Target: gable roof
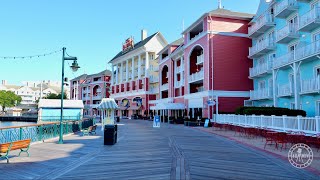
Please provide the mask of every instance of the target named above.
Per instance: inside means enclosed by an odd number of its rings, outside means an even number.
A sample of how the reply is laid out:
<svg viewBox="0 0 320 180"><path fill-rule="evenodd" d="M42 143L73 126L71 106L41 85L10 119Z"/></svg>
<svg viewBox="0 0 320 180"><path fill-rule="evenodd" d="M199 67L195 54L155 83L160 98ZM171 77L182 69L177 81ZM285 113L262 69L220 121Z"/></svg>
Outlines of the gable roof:
<svg viewBox="0 0 320 180"><path fill-rule="evenodd" d="M183 34L187 32L196 25L198 24L198 22L207 16L221 17L224 18L239 19L251 21L254 16L254 14L245 13L241 12L237 12L221 8L219 9L220 8L213 10L204 14L193 23L186 29L181 33Z"/></svg>
<svg viewBox="0 0 320 180"><path fill-rule="evenodd" d="M144 46L145 45L154 37L160 32L157 32L153 34L145 39L134 44L134 48L130 49L131 50L125 51L126 52L121 51L114 57L108 62L110 63L114 60L124 55L137 49Z"/></svg>
<svg viewBox="0 0 320 180"><path fill-rule="evenodd" d="M175 46L180 46L184 41L184 39L182 38L180 38L176 40L166 46L159 52L158 51L158 55L161 54L170 47Z"/></svg>

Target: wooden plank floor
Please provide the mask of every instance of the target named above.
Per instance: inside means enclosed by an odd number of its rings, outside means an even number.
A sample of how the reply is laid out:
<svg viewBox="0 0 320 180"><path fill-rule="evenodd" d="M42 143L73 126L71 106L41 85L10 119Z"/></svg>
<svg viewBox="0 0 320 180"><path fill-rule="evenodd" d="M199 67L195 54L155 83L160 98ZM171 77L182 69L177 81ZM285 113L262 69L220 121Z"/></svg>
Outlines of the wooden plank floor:
<svg viewBox="0 0 320 180"><path fill-rule="evenodd" d="M54 141L36 144L32 145L30 151L32 157L11 157L10 164L6 164L4 160L0 160L0 179L320 179L320 178L304 170L300 170L293 167L287 161L279 160L268 154L261 152L214 135L177 125L164 125L159 129L152 128L152 123L147 121L133 120L123 120L119 126L118 144L111 146L103 146L103 139L101 130L96 136L88 136L72 135L64 138L66 144L59 145ZM13 153L15 156L18 152Z"/></svg>

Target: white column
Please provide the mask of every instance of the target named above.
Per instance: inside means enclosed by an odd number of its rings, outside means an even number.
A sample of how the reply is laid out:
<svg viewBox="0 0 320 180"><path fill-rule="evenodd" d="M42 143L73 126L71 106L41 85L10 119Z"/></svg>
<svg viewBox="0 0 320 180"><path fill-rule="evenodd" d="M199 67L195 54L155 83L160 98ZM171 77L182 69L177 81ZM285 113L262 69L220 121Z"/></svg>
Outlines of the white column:
<svg viewBox="0 0 320 180"><path fill-rule="evenodd" d="M145 56L145 77L148 77L149 63L149 55L147 51L145 54L146 58Z"/></svg>
<svg viewBox="0 0 320 180"><path fill-rule="evenodd" d="M277 107L276 91L276 74L275 70L272 71L273 83L273 106L276 107Z"/></svg>
<svg viewBox="0 0 320 180"><path fill-rule="evenodd" d="M295 63L293 63L293 67L294 81L294 91L295 105L295 109L299 109L299 98L298 89L297 74L298 73L297 68L297 64Z"/></svg>
<svg viewBox="0 0 320 180"><path fill-rule="evenodd" d="M140 66L141 68L141 55L138 55L138 79L142 78L141 77L141 73L140 68L141 70Z"/></svg>
<svg viewBox="0 0 320 180"><path fill-rule="evenodd" d="M131 80L134 80L134 70L135 72L134 63L134 57L132 57L132 71L131 76L132 76Z"/></svg>
<svg viewBox="0 0 320 180"><path fill-rule="evenodd" d="M128 62L130 61L126 60L126 81L130 80L129 79L129 69Z"/></svg>
<svg viewBox="0 0 320 180"><path fill-rule="evenodd" d="M118 84L118 68L119 68L117 63L116 68L116 79L115 83Z"/></svg>
<svg viewBox="0 0 320 180"><path fill-rule="evenodd" d="M123 81L123 62L121 62L120 71L120 83L124 82Z"/></svg>
<svg viewBox="0 0 320 180"><path fill-rule="evenodd" d="M115 78L114 75L114 66L112 64L112 69L111 78L112 82L111 80L111 85L114 85L115 80L113 79Z"/></svg>

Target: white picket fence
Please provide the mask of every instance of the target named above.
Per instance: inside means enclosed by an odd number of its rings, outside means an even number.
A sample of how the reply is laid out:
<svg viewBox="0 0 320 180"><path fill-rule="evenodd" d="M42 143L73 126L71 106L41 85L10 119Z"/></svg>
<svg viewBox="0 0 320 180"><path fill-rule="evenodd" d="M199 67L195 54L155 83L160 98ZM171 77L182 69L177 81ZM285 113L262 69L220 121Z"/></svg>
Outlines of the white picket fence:
<svg viewBox="0 0 320 180"><path fill-rule="evenodd" d="M223 114L218 114L220 115L215 115L215 119L217 123L230 124L241 126L247 126L263 128L269 128L274 129L280 131L302 131L308 134L315 134L320 133L320 118L319 116L313 117L305 117L299 116L295 117L283 116L268 116L258 115L260 116L254 115L243 115Z"/></svg>

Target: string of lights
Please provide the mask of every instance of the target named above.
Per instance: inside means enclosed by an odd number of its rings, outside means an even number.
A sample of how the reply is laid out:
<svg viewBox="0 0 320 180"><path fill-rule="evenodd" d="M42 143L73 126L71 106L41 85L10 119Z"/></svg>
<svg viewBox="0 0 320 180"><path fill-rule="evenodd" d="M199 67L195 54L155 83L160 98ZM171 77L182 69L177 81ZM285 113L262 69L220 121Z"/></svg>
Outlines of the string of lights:
<svg viewBox="0 0 320 180"><path fill-rule="evenodd" d="M58 53L62 51L62 48L61 50L51 51L53 52L42 54L37 55L25 56L0 56L0 59L29 59L42 57L52 55Z"/></svg>

